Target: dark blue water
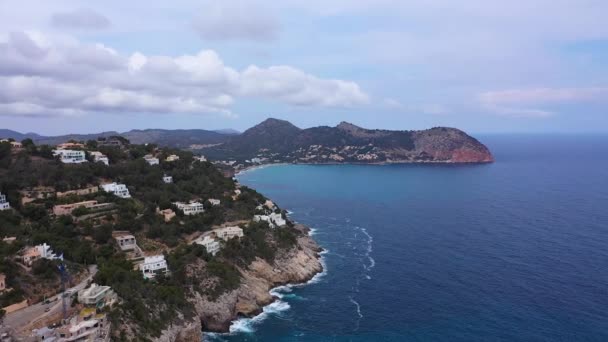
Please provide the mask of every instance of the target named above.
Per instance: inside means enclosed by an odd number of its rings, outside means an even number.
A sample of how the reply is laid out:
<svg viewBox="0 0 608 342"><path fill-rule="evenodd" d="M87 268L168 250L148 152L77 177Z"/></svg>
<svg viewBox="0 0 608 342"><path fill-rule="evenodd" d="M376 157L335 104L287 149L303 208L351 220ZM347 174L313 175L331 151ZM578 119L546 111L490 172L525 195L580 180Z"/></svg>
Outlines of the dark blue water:
<svg viewBox="0 0 608 342"><path fill-rule="evenodd" d="M328 252L324 257L328 272L308 286L281 290L282 299L253 321L239 321L231 335L218 338L234 341L608 341L608 137L542 136L495 136L481 139L494 151L497 162L490 165L454 166L275 166L246 173L239 177L241 182L257 189L293 213L291 218L316 228L315 238Z"/></svg>

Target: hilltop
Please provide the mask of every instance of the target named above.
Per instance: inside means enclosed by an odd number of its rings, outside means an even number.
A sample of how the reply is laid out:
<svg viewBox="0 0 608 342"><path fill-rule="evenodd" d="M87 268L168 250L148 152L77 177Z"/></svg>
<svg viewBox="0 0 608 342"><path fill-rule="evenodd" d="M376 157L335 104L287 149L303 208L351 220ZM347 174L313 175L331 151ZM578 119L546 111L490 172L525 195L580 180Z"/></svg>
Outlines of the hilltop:
<svg viewBox="0 0 608 342"><path fill-rule="evenodd" d="M444 163L485 163L493 161L493 156L486 146L464 132L455 128L439 127L417 131L397 131L362 128L344 121L335 127L324 126L301 129L286 121L271 118L249 129L242 134L233 136L223 144L207 148L203 152L212 159L233 160L237 163L252 163L273 163L277 162L298 163L425 163L429 162Z"/></svg>

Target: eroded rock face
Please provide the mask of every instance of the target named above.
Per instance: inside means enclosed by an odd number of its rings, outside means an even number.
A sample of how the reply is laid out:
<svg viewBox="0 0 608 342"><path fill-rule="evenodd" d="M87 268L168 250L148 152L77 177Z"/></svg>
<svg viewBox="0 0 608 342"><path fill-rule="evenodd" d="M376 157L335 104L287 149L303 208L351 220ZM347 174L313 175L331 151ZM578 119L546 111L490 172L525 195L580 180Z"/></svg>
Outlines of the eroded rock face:
<svg viewBox="0 0 608 342"><path fill-rule="evenodd" d="M206 297L198 296L195 300L196 310L203 323L203 329L208 331L221 332L228 331L231 322L241 316L251 317L261 312L263 307L271 303L275 300L268 292L273 288L281 285L303 283L309 280L323 270L319 254L322 250L310 236L305 235L298 238L298 246L288 252L278 255L273 265L262 259L256 259L250 266L248 270L241 270L243 276L240 288L221 296L215 301L209 301ZM299 229L306 230L301 225Z"/></svg>
<svg viewBox="0 0 608 342"><path fill-rule="evenodd" d="M219 332L228 332L231 322L240 317L252 317L262 312L263 307L271 303L275 300L269 292L272 288L282 285L304 283L311 279L318 273L324 271L319 254L322 250L314 240L307 235L309 228L297 224L295 228L304 233L298 239L297 246L288 251L279 253L272 265L260 258L256 259L247 270L240 270L242 274L241 285L235 290L223 294L213 301L197 292L190 300L194 305L196 313L195 318L180 325L173 325L163 331L162 335L154 340L159 342L178 341L201 341L202 331Z"/></svg>
<svg viewBox="0 0 608 342"><path fill-rule="evenodd" d="M195 320L190 322L186 322L180 325L173 325L163 331L160 337L156 338L155 341L160 342L181 342L202 341L202 329L200 320Z"/></svg>

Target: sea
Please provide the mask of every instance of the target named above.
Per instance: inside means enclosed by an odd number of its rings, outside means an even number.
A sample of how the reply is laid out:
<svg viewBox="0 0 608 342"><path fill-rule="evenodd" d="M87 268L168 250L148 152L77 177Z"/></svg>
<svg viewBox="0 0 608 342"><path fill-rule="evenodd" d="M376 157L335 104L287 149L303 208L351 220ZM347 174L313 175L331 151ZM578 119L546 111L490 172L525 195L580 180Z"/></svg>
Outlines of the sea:
<svg viewBox="0 0 608 342"><path fill-rule="evenodd" d="M303 286L281 287L271 291L280 299L264 309L263 313L251 319L240 319L232 324L231 333L205 335L208 341L549 341L608 341L608 136L542 135L495 135L477 137L493 151L496 163L481 165L279 165L248 171L237 176L240 182L263 193L289 212L292 219L312 227L312 235L325 250L323 257L325 271Z"/></svg>

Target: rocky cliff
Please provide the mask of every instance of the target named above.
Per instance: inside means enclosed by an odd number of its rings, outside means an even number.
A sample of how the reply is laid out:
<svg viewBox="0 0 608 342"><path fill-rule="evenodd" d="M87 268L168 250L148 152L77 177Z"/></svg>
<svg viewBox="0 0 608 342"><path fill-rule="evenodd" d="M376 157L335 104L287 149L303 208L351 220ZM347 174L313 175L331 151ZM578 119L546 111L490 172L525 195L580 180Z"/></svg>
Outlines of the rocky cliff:
<svg viewBox="0 0 608 342"><path fill-rule="evenodd" d="M175 341L200 341L202 337L202 331L219 332L228 332L231 322L240 317L252 317L262 312L263 307L272 303L275 299L270 293L271 289L280 285L305 283L323 270L320 255L321 249L318 245L308 234L308 228L296 224L295 228L304 233L298 237L297 244L294 248L279 253L272 264L262 259L256 258L247 269L240 269L242 276L241 282L239 287L214 299L195 291L190 300L194 305L196 313L193 320L186 320L181 324L173 325L163 331L161 336L153 340L158 342Z"/></svg>

